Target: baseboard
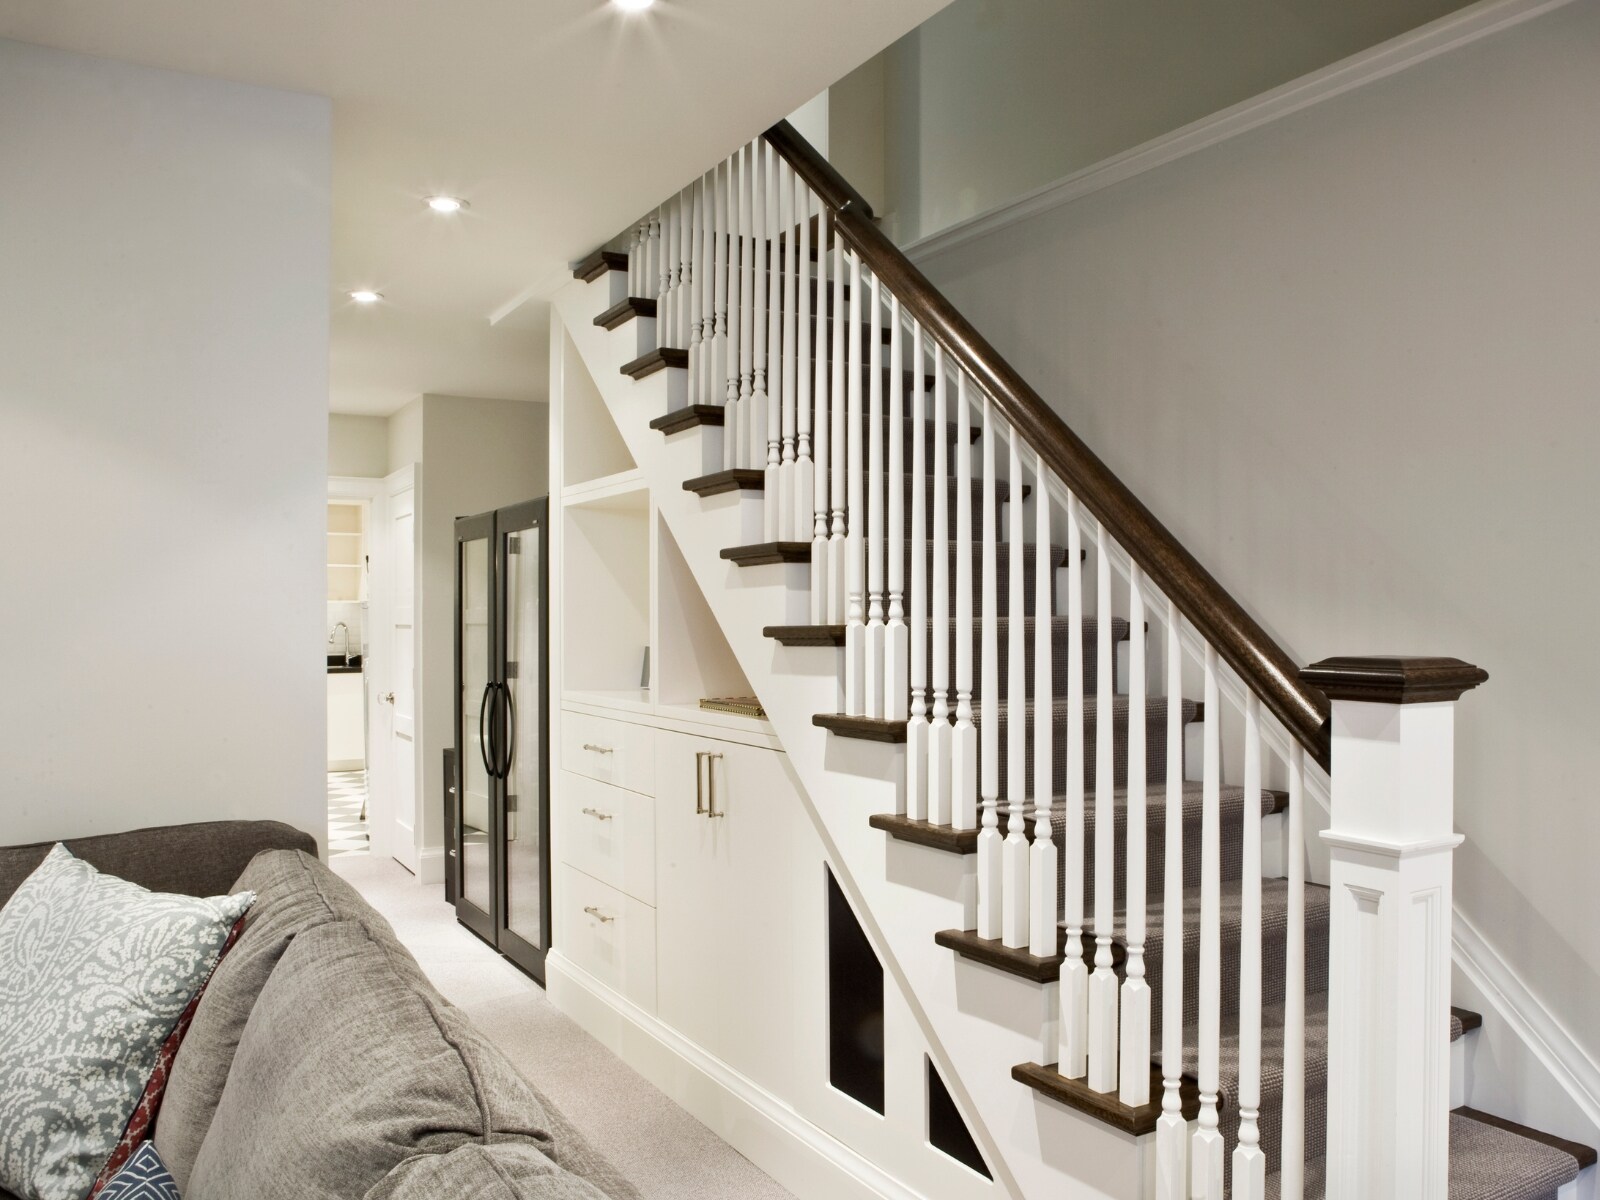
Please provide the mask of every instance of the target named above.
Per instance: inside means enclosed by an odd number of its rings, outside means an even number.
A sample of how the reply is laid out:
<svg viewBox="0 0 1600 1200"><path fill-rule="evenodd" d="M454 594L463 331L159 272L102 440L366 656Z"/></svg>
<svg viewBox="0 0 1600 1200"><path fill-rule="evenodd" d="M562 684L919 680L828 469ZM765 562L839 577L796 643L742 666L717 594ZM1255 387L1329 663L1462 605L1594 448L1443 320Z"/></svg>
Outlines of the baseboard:
<svg viewBox="0 0 1600 1200"><path fill-rule="evenodd" d="M445 877L445 867L446 857L443 848L424 849L419 853L416 874L419 883L426 885L437 885L442 887Z"/></svg>
<svg viewBox="0 0 1600 1200"><path fill-rule="evenodd" d="M360 758L348 759L328 760L327 769L328 773L365 770L365 758Z"/></svg>
<svg viewBox="0 0 1600 1200"><path fill-rule="evenodd" d="M546 960L548 992L553 1002L650 1082L801 1200L921 1200L921 1196L797 1113L793 1108L705 1051L553 950Z"/></svg>
<svg viewBox="0 0 1600 1200"><path fill-rule="evenodd" d="M1529 1051L1593 1131L1600 1132L1600 1066L1524 982L1520 975L1456 908L1452 930L1454 965L1494 1010L1483 1015L1499 1019ZM1579 1137L1579 1133L1559 1131L1565 1136Z"/></svg>

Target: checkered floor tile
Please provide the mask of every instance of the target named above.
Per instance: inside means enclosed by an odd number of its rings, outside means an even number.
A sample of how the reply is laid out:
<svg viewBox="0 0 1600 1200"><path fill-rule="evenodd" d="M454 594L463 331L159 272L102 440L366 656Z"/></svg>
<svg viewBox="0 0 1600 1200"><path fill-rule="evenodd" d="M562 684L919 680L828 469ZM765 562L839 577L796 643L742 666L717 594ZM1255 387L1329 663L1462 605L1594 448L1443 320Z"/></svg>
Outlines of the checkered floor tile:
<svg viewBox="0 0 1600 1200"><path fill-rule="evenodd" d="M368 854L370 848L367 823L363 814L367 798L366 771L330 772L327 777L328 797L328 857Z"/></svg>

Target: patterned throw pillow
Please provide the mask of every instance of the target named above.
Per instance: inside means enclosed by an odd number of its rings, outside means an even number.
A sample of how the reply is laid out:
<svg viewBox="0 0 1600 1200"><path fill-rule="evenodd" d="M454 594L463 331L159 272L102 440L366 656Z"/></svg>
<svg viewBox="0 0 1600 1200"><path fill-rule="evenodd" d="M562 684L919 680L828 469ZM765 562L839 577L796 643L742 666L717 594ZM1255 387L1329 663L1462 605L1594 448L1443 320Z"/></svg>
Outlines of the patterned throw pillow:
<svg viewBox="0 0 1600 1200"><path fill-rule="evenodd" d="M100 1194L103 1200L181 1200L177 1186L152 1143L145 1141L136 1148L123 1166L107 1184Z"/></svg>
<svg viewBox="0 0 1600 1200"><path fill-rule="evenodd" d="M0 1185L25 1200L81 1200L118 1142L155 1068L161 1047L214 965L233 926L254 899L252 893L206 899L156 893L97 871L58 844L0 910Z"/></svg>
<svg viewBox="0 0 1600 1200"><path fill-rule="evenodd" d="M154 1068L139 1100L116 1146L104 1165L89 1193L89 1200L97 1198L140 1146L147 1143L160 1111L174 1061L212 976L216 974L214 967L205 982L188 1003L174 1028L162 1045ZM218 964L238 940L245 924L245 917L241 916L235 923L218 957Z"/></svg>

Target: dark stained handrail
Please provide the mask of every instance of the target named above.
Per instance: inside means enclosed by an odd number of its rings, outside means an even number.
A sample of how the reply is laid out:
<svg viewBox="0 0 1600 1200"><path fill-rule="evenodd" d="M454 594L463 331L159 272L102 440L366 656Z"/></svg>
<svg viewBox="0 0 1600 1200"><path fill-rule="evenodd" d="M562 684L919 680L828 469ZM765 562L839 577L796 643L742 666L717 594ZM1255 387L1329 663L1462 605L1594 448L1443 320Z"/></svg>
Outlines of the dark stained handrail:
<svg viewBox="0 0 1600 1200"><path fill-rule="evenodd" d="M763 135L829 209L841 234L907 310L997 405L1002 414L1148 576L1319 764L1328 769L1330 758L1327 697L1300 681L1296 663L1150 512L874 223L871 207L787 121L780 121Z"/></svg>

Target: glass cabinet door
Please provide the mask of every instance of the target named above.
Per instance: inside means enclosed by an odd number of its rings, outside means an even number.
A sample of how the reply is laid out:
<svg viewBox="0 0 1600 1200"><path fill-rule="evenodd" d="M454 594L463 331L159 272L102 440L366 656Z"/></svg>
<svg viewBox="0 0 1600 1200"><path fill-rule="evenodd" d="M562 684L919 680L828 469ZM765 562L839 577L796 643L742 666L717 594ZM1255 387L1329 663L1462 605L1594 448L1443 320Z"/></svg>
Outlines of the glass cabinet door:
<svg viewBox="0 0 1600 1200"><path fill-rule="evenodd" d="M499 512L497 522L503 640L502 724L507 742L502 751L505 823L503 837L504 883L500 949L541 979L544 954L549 944L548 883L547 872L549 827L545 762L545 668L547 617L545 610L546 504L540 501Z"/></svg>
<svg viewBox="0 0 1600 1200"><path fill-rule="evenodd" d="M491 560L491 519L480 518L457 523L457 655L458 773L458 916L481 936L492 937L494 924L493 843L494 786L498 753L496 720L498 695L496 683Z"/></svg>

